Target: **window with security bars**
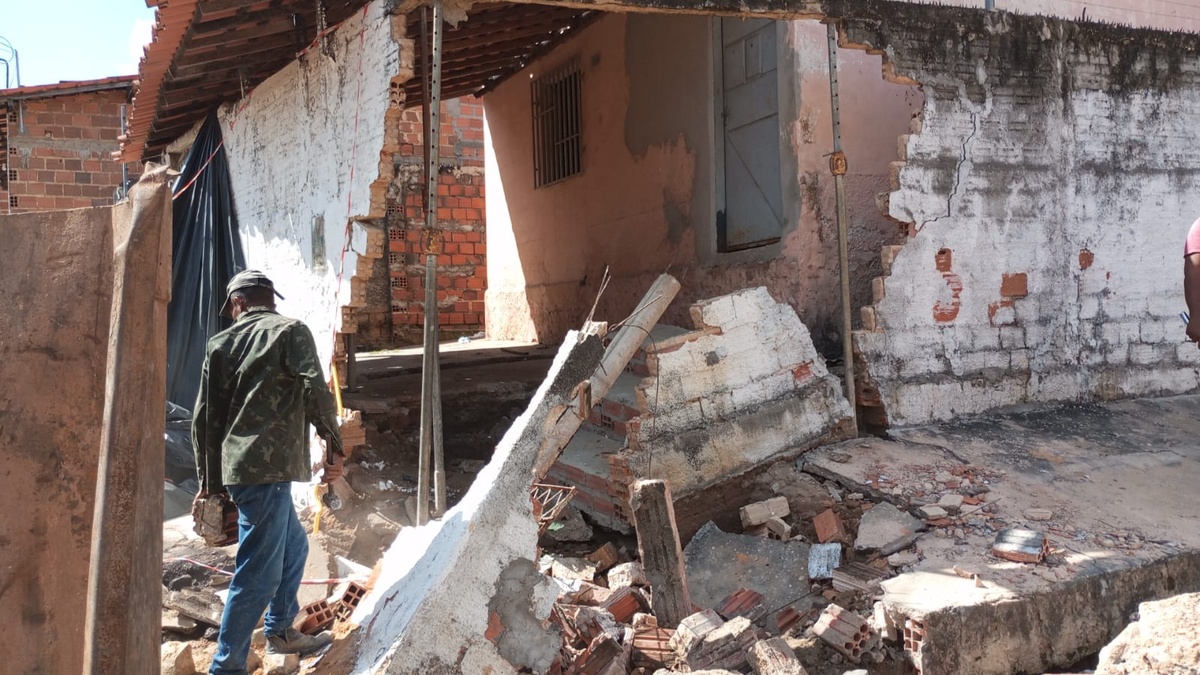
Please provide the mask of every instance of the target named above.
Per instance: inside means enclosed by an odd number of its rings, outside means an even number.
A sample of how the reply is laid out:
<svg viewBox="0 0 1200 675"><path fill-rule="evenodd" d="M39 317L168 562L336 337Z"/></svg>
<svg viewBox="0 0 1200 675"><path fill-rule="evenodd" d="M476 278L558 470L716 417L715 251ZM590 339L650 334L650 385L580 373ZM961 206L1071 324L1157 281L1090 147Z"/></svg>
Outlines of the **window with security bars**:
<svg viewBox="0 0 1200 675"><path fill-rule="evenodd" d="M578 61L574 60L531 82L533 125L534 179L536 187L547 186L579 173L582 169L581 106L581 74Z"/></svg>

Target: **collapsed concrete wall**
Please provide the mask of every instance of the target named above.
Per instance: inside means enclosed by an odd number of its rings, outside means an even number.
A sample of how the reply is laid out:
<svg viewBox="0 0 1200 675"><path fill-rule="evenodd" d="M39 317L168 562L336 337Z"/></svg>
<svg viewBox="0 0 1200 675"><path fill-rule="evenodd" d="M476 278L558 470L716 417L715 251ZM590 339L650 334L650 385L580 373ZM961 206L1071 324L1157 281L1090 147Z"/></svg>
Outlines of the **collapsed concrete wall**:
<svg viewBox="0 0 1200 675"><path fill-rule="evenodd" d="M92 208L0 217L0 296L0 325L4 325L0 348L0 441L5 457L0 479L0 506L7 515L0 524L0 614L4 619L0 640L7 672L64 673L82 671L90 539L103 406L112 285L112 209Z"/></svg>
<svg viewBox="0 0 1200 675"><path fill-rule="evenodd" d="M627 448L609 463L624 465L632 476L665 479L678 499L716 482L734 476L787 452L799 452L824 442L846 438L851 412L838 380L829 373L804 324L788 305L774 301L763 286L696 303L690 311L697 330L652 346L647 351L648 376L636 389L642 415L628 424Z"/></svg>
<svg viewBox="0 0 1200 675"><path fill-rule="evenodd" d="M1200 352L1183 340L1180 256L1183 235L1200 210L1200 151L1193 138L1200 108L1200 38L1007 14L891 4L842 22L842 40L885 53L891 75L922 82L926 96L922 124L900 142L904 160L895 164L887 213L910 228L906 244L883 251L887 276L875 280L874 304L863 310L863 330L854 335L864 377L859 404L885 410L888 424L917 424L1016 403L1099 399L1184 392L1200 386ZM843 3L829 3L831 16L841 16Z"/></svg>
<svg viewBox="0 0 1200 675"><path fill-rule="evenodd" d="M412 47L404 36L403 17L390 15L387 1L375 0L329 35L333 57L313 48L261 84L244 99L221 110L233 190L248 266L266 271L286 298L278 303L282 313L302 320L312 328L323 363L329 364L334 354L334 333L355 331L353 308L366 305L366 280L383 251L383 231L369 222L385 215L385 192L390 179L399 112L398 92L392 85L411 77ZM342 268L341 286L336 283Z"/></svg>
<svg viewBox="0 0 1200 675"><path fill-rule="evenodd" d="M356 672L435 675L462 673L514 673L523 668L539 673L547 672L561 647L560 636L546 624L558 591L537 569L537 525L529 495L539 449L561 416L572 413L570 405L576 386L591 377L605 351L598 337L579 340L571 332L525 413L515 421L465 496L441 519L423 527L403 529L381 562L382 574L351 620L362 627Z"/></svg>

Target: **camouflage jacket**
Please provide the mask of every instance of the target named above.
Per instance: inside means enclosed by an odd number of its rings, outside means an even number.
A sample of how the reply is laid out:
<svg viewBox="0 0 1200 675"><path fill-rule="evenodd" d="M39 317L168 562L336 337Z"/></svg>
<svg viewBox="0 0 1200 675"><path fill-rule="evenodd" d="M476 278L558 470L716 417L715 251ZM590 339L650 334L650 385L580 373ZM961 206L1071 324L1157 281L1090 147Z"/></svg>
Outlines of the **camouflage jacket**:
<svg viewBox="0 0 1200 675"><path fill-rule="evenodd" d="M223 486L312 480L312 470L308 450L308 423L314 424L319 435L339 453L342 447L333 397L325 381L312 333L304 324L264 308L254 308L239 317L232 326L208 340L199 393L194 410L192 434L200 487L212 493L221 490Z"/></svg>

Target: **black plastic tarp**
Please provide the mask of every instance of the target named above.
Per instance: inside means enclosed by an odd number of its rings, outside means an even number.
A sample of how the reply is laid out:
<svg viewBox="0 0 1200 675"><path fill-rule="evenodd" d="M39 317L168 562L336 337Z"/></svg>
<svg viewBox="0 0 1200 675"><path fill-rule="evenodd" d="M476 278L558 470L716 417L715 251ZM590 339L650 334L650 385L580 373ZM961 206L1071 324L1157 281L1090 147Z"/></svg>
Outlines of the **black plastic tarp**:
<svg viewBox="0 0 1200 675"><path fill-rule="evenodd" d="M184 161L174 191L173 216L173 257L172 296L168 308L167 399L172 403L190 409L196 398L207 339L228 325L228 321L219 317L226 284L235 273L246 267L238 231L227 159L224 151L219 120L214 112L207 117Z"/></svg>

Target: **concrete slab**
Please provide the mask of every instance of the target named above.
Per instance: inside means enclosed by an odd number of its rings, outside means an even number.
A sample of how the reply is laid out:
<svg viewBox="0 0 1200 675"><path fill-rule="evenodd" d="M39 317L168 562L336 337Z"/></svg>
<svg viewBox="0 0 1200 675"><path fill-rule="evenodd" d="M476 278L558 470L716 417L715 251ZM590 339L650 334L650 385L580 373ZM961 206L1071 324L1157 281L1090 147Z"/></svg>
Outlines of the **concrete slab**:
<svg viewBox="0 0 1200 675"><path fill-rule="evenodd" d="M810 606L808 598L800 600L809 591L808 566L809 545L798 541L781 542L764 538L724 532L709 522L697 532L684 550L689 592L693 604L703 609L717 607L723 599L741 588L753 590L764 595L763 603L771 617L783 607L799 600L794 607L801 613Z"/></svg>
<svg viewBox="0 0 1200 675"><path fill-rule="evenodd" d="M1195 415L1200 396L1125 401L1103 405L1067 405L1045 410L1017 410L961 422L892 432L891 439L860 439L812 451L804 459L804 470L833 479L854 490L887 499L906 509L937 502L947 493L965 495L962 513L915 544L923 559L908 573L884 582L883 600L889 612L918 621L926 632L913 656L925 674L1036 672L1069 665L1101 648L1121 630L1139 602L1200 588L1200 490L1200 419ZM1053 552L1045 565L1002 561L988 553L995 532L1006 527L1026 527L1047 533ZM1050 521L1031 521L1027 516L1031 509L1050 510Z"/></svg>
<svg viewBox="0 0 1200 675"><path fill-rule="evenodd" d="M854 544L856 550L866 550L879 549L893 542L917 531L923 527L922 522L888 502L884 502L864 512L862 517Z"/></svg>

